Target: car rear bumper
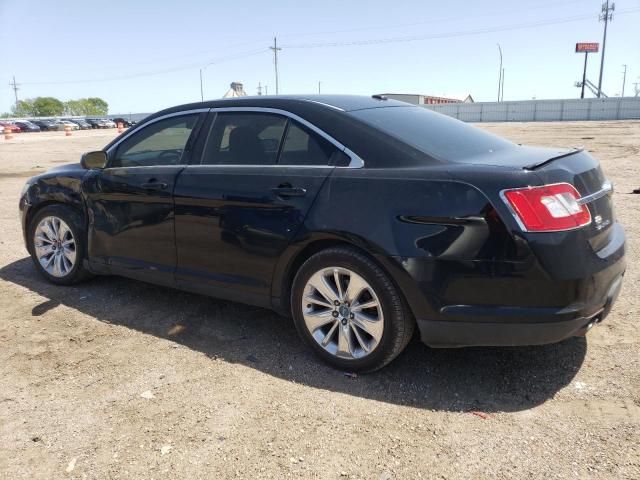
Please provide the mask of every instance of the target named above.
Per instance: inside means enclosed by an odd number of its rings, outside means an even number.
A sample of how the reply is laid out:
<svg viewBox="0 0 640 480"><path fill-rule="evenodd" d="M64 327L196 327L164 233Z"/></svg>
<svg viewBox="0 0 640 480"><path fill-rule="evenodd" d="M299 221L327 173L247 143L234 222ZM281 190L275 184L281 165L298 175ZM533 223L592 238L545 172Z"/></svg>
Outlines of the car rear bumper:
<svg viewBox="0 0 640 480"><path fill-rule="evenodd" d="M536 345L558 342L572 336L581 335L607 316L620 291L625 270L625 234L620 224L613 224L609 241L597 251L583 250L582 255L569 256L568 261L557 264L553 272L543 267L534 257L525 262L472 261L443 261L431 258L378 257L391 274L402 291L416 319L423 343L435 347Z"/></svg>
<svg viewBox="0 0 640 480"><path fill-rule="evenodd" d="M456 313L456 321L418 319L417 322L423 343L433 347L498 346L513 346L536 345L555 343L574 336L582 336L595 325L603 321L609 313L621 289L623 274L619 274L609 285L605 297L598 302L587 307L579 305L561 309L535 308L482 307L460 306L455 309L447 309ZM468 320L462 320L466 314Z"/></svg>

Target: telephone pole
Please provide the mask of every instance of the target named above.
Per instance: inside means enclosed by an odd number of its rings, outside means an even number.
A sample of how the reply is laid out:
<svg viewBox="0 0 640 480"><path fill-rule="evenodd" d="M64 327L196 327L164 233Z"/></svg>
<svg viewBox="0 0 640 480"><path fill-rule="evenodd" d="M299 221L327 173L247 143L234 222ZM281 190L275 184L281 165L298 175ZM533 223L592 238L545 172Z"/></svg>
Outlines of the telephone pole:
<svg viewBox="0 0 640 480"><path fill-rule="evenodd" d="M624 67L623 75L623 79L622 88L621 97L624 97L625 86L626 82L627 64L623 64L622 66Z"/></svg>
<svg viewBox="0 0 640 480"><path fill-rule="evenodd" d="M602 46L601 61L598 86L598 93L597 97L600 98L602 93L602 85L603 71L605 55L606 42L607 30L608 22L612 20L613 14L614 9L615 11L615 3L611 3L609 6L609 0L606 0L602 5L602 12L599 17L599 21L604 21L604 29Z"/></svg>
<svg viewBox="0 0 640 480"><path fill-rule="evenodd" d="M503 63L503 60L501 47L499 43L497 44L499 51L500 60L499 69L498 90L498 92L497 101L500 102L501 91L502 85Z"/></svg>
<svg viewBox="0 0 640 480"><path fill-rule="evenodd" d="M272 47L268 47L273 51L274 55L274 59L275 77L275 84L276 96L279 92L279 88L278 67L278 51L282 50L282 48L277 47L277 39L278 38L274 37L274 43Z"/></svg>
<svg viewBox="0 0 640 480"><path fill-rule="evenodd" d="M19 84L16 83L15 76L13 76L13 81L8 84L12 87L13 91L14 90L15 99L15 103L16 109L18 106L18 96Z"/></svg>
<svg viewBox="0 0 640 480"><path fill-rule="evenodd" d="M321 81L318 81L318 94L321 94Z"/></svg>

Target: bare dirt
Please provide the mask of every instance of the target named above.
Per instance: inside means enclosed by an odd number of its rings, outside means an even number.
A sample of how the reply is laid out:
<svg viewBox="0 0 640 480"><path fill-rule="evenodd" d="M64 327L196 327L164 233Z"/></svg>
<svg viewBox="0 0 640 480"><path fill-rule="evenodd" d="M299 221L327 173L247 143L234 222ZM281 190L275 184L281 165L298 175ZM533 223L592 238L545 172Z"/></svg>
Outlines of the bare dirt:
<svg viewBox="0 0 640 480"><path fill-rule="evenodd" d="M479 126L520 143L559 146L584 145L601 160L606 173L615 183L617 214L628 233L628 268L622 295L608 319L585 337L543 347L432 350L414 341L403 355L379 373L351 378L322 364L301 344L290 321L267 311L118 278L98 278L73 288L49 285L37 274L23 246L17 211L18 196L26 178L59 164L77 161L81 152L101 147L115 136L115 131L74 132L70 138L59 132L16 135L12 141L0 141L0 479L237 478L350 478L383 479L443 478L563 478L640 479L640 284L640 196L629 193L640 186L640 122L490 123Z"/></svg>

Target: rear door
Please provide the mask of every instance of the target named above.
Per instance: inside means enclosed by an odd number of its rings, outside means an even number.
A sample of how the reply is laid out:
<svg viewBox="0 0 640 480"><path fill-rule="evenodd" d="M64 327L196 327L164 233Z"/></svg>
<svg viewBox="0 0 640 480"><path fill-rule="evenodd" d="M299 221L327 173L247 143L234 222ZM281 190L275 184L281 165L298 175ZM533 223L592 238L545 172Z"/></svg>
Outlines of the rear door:
<svg viewBox="0 0 640 480"><path fill-rule="evenodd" d="M106 264L112 272L172 285L176 259L174 221L173 192L177 176L187 163L191 149L190 141L205 113L186 113L162 118L136 131L108 151L109 161L107 168L88 176L83 187L86 194L89 216L89 256L92 262Z"/></svg>
<svg viewBox="0 0 640 480"><path fill-rule="evenodd" d="M273 271L280 255L301 226L320 188L332 170L338 148L307 126L282 114L244 109L240 111L223 111L215 114L200 161L188 166L179 176L175 190L177 262L176 280L180 284L213 295L259 305L269 305Z"/></svg>

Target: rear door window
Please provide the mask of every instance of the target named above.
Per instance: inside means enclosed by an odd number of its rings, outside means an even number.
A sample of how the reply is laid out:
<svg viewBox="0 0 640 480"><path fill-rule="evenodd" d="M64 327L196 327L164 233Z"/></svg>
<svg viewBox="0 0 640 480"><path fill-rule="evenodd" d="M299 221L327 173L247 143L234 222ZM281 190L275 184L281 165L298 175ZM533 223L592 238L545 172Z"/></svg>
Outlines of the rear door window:
<svg viewBox="0 0 640 480"><path fill-rule="evenodd" d="M278 163L281 165L302 166L326 166L330 164L332 157L337 150L332 144L296 121L290 120L285 139Z"/></svg>
<svg viewBox="0 0 640 480"><path fill-rule="evenodd" d="M202 164L209 165L274 165L276 164L287 120L284 116L266 113L223 112L217 114L209 134L202 159Z"/></svg>

